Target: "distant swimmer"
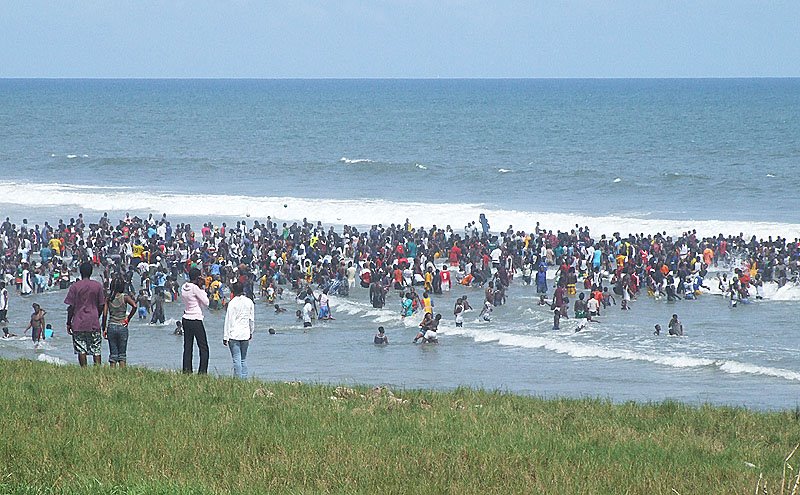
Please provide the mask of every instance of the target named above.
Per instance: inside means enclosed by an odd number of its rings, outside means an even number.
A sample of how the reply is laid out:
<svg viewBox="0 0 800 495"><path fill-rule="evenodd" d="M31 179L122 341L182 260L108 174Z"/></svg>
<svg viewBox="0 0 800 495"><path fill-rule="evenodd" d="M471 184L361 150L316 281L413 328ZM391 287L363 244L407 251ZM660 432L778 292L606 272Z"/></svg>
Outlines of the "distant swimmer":
<svg viewBox="0 0 800 495"><path fill-rule="evenodd" d="M661 330L661 326L660 324L656 324L655 326L655 330L654 330L653 334L658 336L659 335L660 335Z"/></svg>
<svg viewBox="0 0 800 495"><path fill-rule="evenodd" d="M669 335L683 336L683 328L682 324L678 318L677 314L673 314L671 319L668 325L669 331Z"/></svg>
<svg viewBox="0 0 800 495"><path fill-rule="evenodd" d="M275 311L273 311L277 314L283 313L287 311L285 308L281 308L278 304L275 304L274 307Z"/></svg>
<svg viewBox="0 0 800 495"><path fill-rule="evenodd" d="M374 337L374 344L381 345L388 344L388 337L385 333L385 330L383 326L379 326L376 334Z"/></svg>

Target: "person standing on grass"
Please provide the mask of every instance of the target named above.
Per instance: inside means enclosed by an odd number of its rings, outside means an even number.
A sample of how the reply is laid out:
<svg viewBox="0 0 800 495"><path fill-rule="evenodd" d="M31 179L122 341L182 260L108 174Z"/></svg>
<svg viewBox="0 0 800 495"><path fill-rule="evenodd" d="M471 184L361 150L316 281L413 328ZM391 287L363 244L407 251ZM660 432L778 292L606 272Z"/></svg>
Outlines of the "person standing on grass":
<svg viewBox="0 0 800 495"><path fill-rule="evenodd" d="M105 297L102 285L91 278L93 267L91 262L82 262L79 268L81 279L70 286L64 303L68 305L66 326L68 334L72 335L74 351L81 367L87 366L87 356L92 354L94 366L101 364L101 336L100 315L105 304Z"/></svg>
<svg viewBox="0 0 800 495"><path fill-rule="evenodd" d="M111 286L111 293L104 307L102 319L103 336L108 340L109 350L109 364L113 366L125 367L127 359L127 345L129 333L128 326L129 321L134 317L137 311L137 305L135 299L126 293L126 280L121 277L114 277ZM126 312L127 306L131 308L130 312Z"/></svg>
<svg viewBox="0 0 800 495"><path fill-rule="evenodd" d="M198 374L207 374L209 351L207 337L203 322L204 317L202 309L209 306L209 299L203 287L204 283L201 271L196 267L189 270L189 280L181 286L181 298L184 303L185 310L182 319L182 324L184 340L182 372L190 375L193 371L193 361L194 340L197 341L200 359Z"/></svg>
<svg viewBox="0 0 800 495"><path fill-rule="evenodd" d="M223 344L229 348L233 362L233 370L234 376L245 379L249 376L246 364L246 359L249 343L252 338L254 329L254 304L251 299L243 295L244 289L243 285L238 282L231 285L232 298L228 303L224 326Z"/></svg>

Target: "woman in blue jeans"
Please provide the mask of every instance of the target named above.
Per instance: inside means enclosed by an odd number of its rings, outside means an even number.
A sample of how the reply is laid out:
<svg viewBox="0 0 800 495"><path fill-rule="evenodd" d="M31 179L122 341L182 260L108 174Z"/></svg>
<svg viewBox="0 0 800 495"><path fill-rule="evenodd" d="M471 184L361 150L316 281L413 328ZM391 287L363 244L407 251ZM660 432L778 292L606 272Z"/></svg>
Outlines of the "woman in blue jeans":
<svg viewBox="0 0 800 495"><path fill-rule="evenodd" d="M246 359L249 342L252 338L254 327L254 302L243 294L243 286L237 282L232 285L231 289L233 297L228 304L224 326L223 345L228 346L232 356L234 376L245 379L248 377Z"/></svg>
<svg viewBox="0 0 800 495"><path fill-rule="evenodd" d="M137 306L136 301L129 295L125 293L126 281L120 277L114 277L111 286L111 293L107 299L104 307L102 319L103 337L108 340L110 354L109 362L112 367L118 365L124 368L127 360L128 322L136 315ZM132 307L130 312L125 313L128 306Z"/></svg>

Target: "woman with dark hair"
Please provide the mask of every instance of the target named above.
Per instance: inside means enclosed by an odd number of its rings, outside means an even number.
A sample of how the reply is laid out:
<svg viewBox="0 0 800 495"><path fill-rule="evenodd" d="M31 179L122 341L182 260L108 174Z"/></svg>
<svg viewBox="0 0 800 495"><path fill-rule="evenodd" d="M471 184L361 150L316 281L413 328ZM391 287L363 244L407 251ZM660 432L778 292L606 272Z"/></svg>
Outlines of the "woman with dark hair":
<svg viewBox="0 0 800 495"><path fill-rule="evenodd" d="M204 289L204 280L200 269L196 268L189 269L189 280L181 286L181 297L185 308L182 320L184 343L182 369L184 373L191 374L193 370L192 360L193 356L194 341L196 338L199 351L200 360L198 374L206 374L208 369L209 349L206 333L203 322L203 307L208 307L209 299Z"/></svg>
<svg viewBox="0 0 800 495"><path fill-rule="evenodd" d="M134 316L137 310L136 301L124 291L127 284L124 278L117 275L111 282L111 292L104 305L102 319L103 337L107 339L109 347L109 363L111 367L125 367L127 359L128 323ZM126 313L127 306L131 307L130 311Z"/></svg>

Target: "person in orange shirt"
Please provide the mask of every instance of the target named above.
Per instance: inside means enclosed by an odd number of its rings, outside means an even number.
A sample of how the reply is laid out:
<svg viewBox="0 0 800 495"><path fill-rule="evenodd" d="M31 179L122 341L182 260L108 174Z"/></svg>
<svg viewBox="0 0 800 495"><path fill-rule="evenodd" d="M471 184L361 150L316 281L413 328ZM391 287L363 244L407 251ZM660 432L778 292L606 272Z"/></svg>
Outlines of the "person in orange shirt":
<svg viewBox="0 0 800 495"><path fill-rule="evenodd" d="M704 263L708 266L710 266L714 257L714 251L709 247L711 246L707 246L703 252L703 259Z"/></svg>

